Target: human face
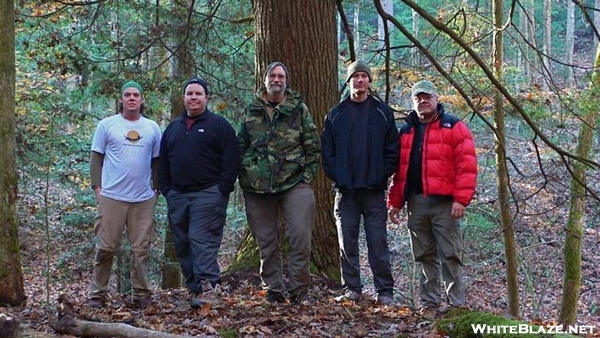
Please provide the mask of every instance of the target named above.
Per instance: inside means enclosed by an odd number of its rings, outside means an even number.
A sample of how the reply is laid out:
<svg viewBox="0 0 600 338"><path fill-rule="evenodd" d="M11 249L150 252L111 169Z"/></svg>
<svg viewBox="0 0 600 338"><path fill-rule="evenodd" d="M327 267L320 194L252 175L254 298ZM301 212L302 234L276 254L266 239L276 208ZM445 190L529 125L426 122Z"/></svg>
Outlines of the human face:
<svg viewBox="0 0 600 338"><path fill-rule="evenodd" d="M193 117L201 114L205 111L208 98L206 94L203 86L197 83L191 83L186 87L184 95L184 104L189 116Z"/></svg>
<svg viewBox="0 0 600 338"><path fill-rule="evenodd" d="M282 66L275 66L265 77L265 85L267 92L271 95L278 95L282 94L285 90L287 86L287 79L285 71Z"/></svg>
<svg viewBox="0 0 600 338"><path fill-rule="evenodd" d="M418 93L413 99L413 106L420 120L423 120L427 122L433 118L437 113L438 96L435 94Z"/></svg>
<svg viewBox="0 0 600 338"><path fill-rule="evenodd" d="M128 87L130 88L126 88L121 97L121 101L123 108L123 113L139 113L142 105L144 101L139 90L133 87Z"/></svg>
<svg viewBox="0 0 600 338"><path fill-rule="evenodd" d="M360 71L353 73L349 80L349 84L352 96L356 96L363 95L368 93L368 88L370 84L370 80L368 74L365 72Z"/></svg>

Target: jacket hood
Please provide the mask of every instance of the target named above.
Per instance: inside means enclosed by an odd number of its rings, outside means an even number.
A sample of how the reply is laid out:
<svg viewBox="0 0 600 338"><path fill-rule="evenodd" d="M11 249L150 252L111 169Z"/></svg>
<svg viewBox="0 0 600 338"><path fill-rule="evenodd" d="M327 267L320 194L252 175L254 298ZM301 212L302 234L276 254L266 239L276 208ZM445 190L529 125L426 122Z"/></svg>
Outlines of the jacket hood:
<svg viewBox="0 0 600 338"><path fill-rule="evenodd" d="M286 98L284 102L279 104L277 108L281 114L290 115L292 111L304 102L302 95L298 92L290 88L286 88L285 93ZM251 111L255 111L259 110L262 111L264 107L267 103L264 99L266 96L266 89L264 86L257 90L255 98L253 102Z"/></svg>

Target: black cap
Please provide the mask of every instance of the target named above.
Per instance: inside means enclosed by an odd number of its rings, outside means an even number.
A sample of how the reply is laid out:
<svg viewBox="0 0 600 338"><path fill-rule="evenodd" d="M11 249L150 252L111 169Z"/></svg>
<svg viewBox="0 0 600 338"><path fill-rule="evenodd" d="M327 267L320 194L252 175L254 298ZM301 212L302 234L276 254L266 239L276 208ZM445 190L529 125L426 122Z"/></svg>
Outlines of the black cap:
<svg viewBox="0 0 600 338"><path fill-rule="evenodd" d="M188 85L195 83L199 84L204 88L206 96L207 95L209 95L208 86L206 82L203 79L199 78L193 78L186 81L183 87L183 91L184 95Z"/></svg>

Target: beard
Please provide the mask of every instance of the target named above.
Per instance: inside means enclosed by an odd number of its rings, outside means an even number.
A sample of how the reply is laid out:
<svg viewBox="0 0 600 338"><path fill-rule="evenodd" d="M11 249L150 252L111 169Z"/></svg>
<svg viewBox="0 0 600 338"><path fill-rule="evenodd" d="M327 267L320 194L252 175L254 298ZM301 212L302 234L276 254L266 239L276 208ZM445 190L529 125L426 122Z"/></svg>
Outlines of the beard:
<svg viewBox="0 0 600 338"><path fill-rule="evenodd" d="M280 84L269 84L268 88L267 86L267 91L269 94L276 95L280 94L285 91L285 86Z"/></svg>

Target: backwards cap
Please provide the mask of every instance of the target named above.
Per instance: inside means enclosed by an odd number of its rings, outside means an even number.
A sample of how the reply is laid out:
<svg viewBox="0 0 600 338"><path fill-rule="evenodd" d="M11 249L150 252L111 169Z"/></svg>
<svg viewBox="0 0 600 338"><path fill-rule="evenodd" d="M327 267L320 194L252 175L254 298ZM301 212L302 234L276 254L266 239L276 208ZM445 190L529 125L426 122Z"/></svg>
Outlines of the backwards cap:
<svg viewBox="0 0 600 338"><path fill-rule="evenodd" d="M126 89L129 88L135 88L139 90L141 96L143 96L143 90L142 86L138 83L132 80L127 82L121 87L121 96L122 96Z"/></svg>

